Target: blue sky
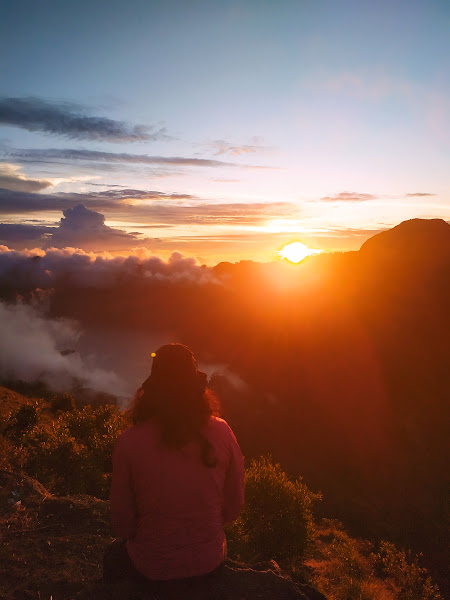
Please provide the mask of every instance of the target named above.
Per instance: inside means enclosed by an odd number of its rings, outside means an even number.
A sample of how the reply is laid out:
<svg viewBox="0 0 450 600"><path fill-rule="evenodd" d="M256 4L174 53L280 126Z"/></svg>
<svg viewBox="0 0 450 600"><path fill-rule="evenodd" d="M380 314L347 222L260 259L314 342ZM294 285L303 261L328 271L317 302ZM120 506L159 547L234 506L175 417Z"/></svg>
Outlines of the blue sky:
<svg viewBox="0 0 450 600"><path fill-rule="evenodd" d="M370 233L414 217L450 219L449 145L450 131L450 35L450 5L446 2L217 1L84 1L75 2L0 0L0 185L11 191L0 197L1 242L12 247L47 246L62 237L53 233L65 211L65 230L73 226L72 243L88 250L132 251L138 244L164 256L175 249L207 261L246 258L269 261L283 244L296 239L321 250L358 248ZM76 203L105 216L104 222L93 214L71 211ZM87 118L81 130L67 128L67 119ZM103 135L115 123L122 127L120 136ZM102 248L93 240L101 226ZM11 99L22 102L19 116ZM179 160L153 162L148 157ZM145 197L144 191L157 192L162 195ZM124 232L120 244L114 228ZM44 232L31 229L37 226L49 228Z"/></svg>

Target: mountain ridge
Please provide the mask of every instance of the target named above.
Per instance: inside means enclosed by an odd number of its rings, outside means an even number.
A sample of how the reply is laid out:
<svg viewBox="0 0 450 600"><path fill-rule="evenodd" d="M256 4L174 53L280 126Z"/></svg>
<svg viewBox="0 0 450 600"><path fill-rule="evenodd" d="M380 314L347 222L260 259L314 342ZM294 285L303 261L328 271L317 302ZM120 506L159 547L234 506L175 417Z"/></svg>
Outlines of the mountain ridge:
<svg viewBox="0 0 450 600"><path fill-rule="evenodd" d="M450 253L450 224L442 219L422 219L416 218L404 221L394 227L376 234L364 242L359 251L361 253L393 258L428 257Z"/></svg>

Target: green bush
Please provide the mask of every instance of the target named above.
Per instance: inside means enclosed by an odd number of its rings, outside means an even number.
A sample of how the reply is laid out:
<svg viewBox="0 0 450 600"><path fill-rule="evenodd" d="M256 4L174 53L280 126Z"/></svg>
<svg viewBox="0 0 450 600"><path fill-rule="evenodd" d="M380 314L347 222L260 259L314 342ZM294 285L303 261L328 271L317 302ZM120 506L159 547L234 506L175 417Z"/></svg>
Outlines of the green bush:
<svg viewBox="0 0 450 600"><path fill-rule="evenodd" d="M3 432L7 437L14 438L21 438L25 432L33 428L38 423L40 414L40 407L38 401L31 403L22 405L12 414L9 417Z"/></svg>
<svg viewBox="0 0 450 600"><path fill-rule="evenodd" d="M372 562L362 541L350 537L343 529L340 523L332 520L324 519L318 529L319 535L312 564L316 566L313 577L313 582L317 588L331 600L373 600L377 599L390 600L392 596L381 582L374 577Z"/></svg>
<svg viewBox="0 0 450 600"><path fill-rule="evenodd" d="M375 556L377 566L383 576L393 579L399 591L398 600L443 600L438 587L433 583L426 569L420 565L420 557L411 553L411 551L399 550L392 542L381 541L379 551Z"/></svg>
<svg viewBox="0 0 450 600"><path fill-rule="evenodd" d="M67 393L57 393L52 396L51 403L51 409L55 412L60 410L66 412L75 410L76 404L74 399L71 394Z"/></svg>
<svg viewBox="0 0 450 600"><path fill-rule="evenodd" d="M279 464L273 463L269 457L252 461L246 472L246 496L245 505L239 520L228 528L230 556L247 561L264 561L273 559L283 568L291 568L302 558L312 538L313 528L312 506L321 496L310 491L301 479L291 480L282 470Z"/></svg>
<svg viewBox="0 0 450 600"><path fill-rule="evenodd" d="M59 494L87 493L102 498L108 498L111 474L111 453L119 432L128 425L123 414L114 406L102 406L96 409L87 406L82 409L62 414L52 423L40 423L23 436L22 443L27 453L26 469L29 474L39 480L53 492Z"/></svg>

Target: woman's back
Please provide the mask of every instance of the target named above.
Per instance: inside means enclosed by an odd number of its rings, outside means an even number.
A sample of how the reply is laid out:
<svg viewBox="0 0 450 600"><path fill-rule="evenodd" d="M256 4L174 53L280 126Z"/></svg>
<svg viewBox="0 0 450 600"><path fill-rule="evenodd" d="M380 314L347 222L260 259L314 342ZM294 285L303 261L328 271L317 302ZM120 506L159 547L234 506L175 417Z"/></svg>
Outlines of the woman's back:
<svg viewBox="0 0 450 600"><path fill-rule="evenodd" d="M224 538L223 525L237 518L242 507L244 488L242 455L234 435L226 422L216 417L210 417L201 433L211 444L217 462L214 467L206 466L202 460L199 440L195 439L180 448L171 448L164 443L159 425L152 419L138 424L122 433L118 440L113 457L113 483L111 493L111 505L114 529L127 541L127 549L131 559L139 571L149 579L164 580L195 576L210 572L222 562Z"/></svg>

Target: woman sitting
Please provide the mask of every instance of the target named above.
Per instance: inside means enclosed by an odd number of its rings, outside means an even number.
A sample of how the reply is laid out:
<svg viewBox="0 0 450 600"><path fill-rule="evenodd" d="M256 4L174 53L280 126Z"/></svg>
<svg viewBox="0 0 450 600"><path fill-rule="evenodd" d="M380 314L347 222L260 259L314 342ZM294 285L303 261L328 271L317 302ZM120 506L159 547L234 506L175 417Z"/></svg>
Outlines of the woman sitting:
<svg viewBox="0 0 450 600"><path fill-rule="evenodd" d="M198 370L196 361L190 349L180 344L170 344L160 348L154 356L151 373L136 395L134 409L134 425L119 436L113 454L113 470L111 495L112 526L122 540L115 542L105 557L104 566L104 580L111 582L125 577L150 582L198 580L216 571L224 561L225 545L223 526L239 517L244 499L244 480L243 457L233 432L225 421L213 415L212 394L206 387L206 375Z"/></svg>

